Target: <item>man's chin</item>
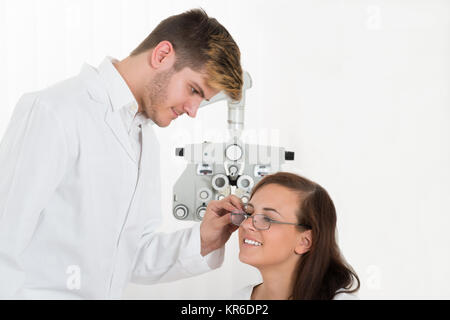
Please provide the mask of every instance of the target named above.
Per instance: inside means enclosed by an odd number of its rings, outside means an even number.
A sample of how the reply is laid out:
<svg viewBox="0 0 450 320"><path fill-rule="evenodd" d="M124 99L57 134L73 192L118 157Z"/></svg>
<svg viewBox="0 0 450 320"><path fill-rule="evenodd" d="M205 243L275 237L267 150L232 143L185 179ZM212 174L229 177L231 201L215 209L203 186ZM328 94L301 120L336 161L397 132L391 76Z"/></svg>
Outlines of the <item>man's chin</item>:
<svg viewBox="0 0 450 320"><path fill-rule="evenodd" d="M153 122L159 127L164 128L165 128L169 126L172 121L173 120L166 120L160 121L162 120L157 120Z"/></svg>

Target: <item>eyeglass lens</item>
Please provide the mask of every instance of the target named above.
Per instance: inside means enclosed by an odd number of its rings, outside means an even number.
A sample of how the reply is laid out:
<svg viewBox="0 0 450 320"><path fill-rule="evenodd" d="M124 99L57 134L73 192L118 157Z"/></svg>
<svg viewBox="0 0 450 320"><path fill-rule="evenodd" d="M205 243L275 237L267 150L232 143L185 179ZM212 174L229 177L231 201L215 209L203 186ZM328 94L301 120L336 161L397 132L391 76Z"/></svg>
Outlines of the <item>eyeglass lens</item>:
<svg viewBox="0 0 450 320"><path fill-rule="evenodd" d="M236 213L232 213L231 218L234 225L240 226L242 223L246 218L247 217L252 219L253 226L257 229L264 230L268 229L270 226L270 221L268 221L264 215L258 214L257 214L250 216L246 215L246 213L240 212L234 212Z"/></svg>

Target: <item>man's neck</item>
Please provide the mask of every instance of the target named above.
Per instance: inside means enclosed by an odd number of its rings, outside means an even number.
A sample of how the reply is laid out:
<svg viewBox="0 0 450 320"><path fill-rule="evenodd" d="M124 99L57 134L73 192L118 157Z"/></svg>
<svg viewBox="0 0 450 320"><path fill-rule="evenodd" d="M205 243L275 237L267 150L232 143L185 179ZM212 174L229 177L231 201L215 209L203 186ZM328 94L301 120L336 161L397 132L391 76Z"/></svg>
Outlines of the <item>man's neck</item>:
<svg viewBox="0 0 450 320"><path fill-rule="evenodd" d="M142 80L145 79L143 72L139 70L139 65L138 67L139 62L137 57L127 57L126 59L113 63L114 66L117 70L126 83L133 95L135 99L138 104L138 112L141 112L142 104L142 98L141 91Z"/></svg>

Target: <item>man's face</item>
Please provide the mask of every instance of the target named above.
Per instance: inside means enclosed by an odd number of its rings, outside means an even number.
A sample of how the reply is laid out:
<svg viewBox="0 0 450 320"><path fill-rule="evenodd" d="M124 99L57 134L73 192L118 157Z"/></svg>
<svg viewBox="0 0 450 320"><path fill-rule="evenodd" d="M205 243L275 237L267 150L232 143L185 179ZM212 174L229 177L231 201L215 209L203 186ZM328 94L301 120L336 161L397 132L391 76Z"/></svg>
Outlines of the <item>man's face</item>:
<svg viewBox="0 0 450 320"><path fill-rule="evenodd" d="M180 71L176 72L172 69L158 73L145 87L143 101L143 111L146 115L149 118L160 127L166 127L175 119L185 113L194 118L195 117L200 104L204 100L208 100L218 93L218 91L206 86L205 75L186 67Z"/></svg>

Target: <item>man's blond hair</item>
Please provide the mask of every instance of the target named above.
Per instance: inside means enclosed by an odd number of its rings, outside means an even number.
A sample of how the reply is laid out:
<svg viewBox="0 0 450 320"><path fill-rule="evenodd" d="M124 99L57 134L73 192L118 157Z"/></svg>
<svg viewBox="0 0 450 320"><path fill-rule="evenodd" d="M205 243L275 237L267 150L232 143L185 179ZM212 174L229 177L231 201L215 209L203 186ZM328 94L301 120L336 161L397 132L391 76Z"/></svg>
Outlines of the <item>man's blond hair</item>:
<svg viewBox="0 0 450 320"><path fill-rule="evenodd" d="M237 45L229 33L216 19L208 17L205 11L201 9L194 9L184 13L170 17L162 21L152 32L130 55L133 56L154 48L162 41L169 41L174 48L176 58L175 71L179 71L186 67L188 67L197 72L204 72L206 75L206 82L208 86L219 91L223 91L233 100L240 100L242 96L243 76L240 61L240 51Z"/></svg>

